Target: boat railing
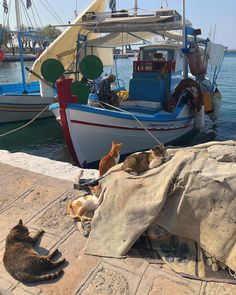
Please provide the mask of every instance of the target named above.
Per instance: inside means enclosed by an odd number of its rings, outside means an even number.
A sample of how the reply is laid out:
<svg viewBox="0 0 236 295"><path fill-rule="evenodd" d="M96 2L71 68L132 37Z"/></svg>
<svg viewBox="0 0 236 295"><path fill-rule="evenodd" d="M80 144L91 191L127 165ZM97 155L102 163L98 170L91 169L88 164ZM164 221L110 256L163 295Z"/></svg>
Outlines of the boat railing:
<svg viewBox="0 0 236 295"><path fill-rule="evenodd" d="M129 18L150 17L154 16L162 18L165 17L169 17L168 21L181 21L181 17L179 13L175 10L166 9L156 10L153 11L149 13L140 11L138 15L136 14L130 14L128 10L121 9L123 10L119 10L112 12L92 12L94 11L86 12L82 17L82 22L99 21L103 21L107 19L116 18Z"/></svg>
<svg viewBox="0 0 236 295"><path fill-rule="evenodd" d="M134 61L133 64L133 71L136 72L162 72L163 70L167 70L168 73L175 71L175 66L176 62L174 61Z"/></svg>

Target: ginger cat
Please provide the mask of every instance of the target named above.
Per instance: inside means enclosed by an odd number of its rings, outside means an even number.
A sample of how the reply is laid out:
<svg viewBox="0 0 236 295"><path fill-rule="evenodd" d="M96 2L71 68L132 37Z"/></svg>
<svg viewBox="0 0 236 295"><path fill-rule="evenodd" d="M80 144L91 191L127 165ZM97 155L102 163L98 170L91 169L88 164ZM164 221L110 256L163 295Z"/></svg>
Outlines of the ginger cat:
<svg viewBox="0 0 236 295"><path fill-rule="evenodd" d="M109 169L117 164L118 164L120 157L120 152L122 145L122 143L115 143L113 140L112 145L112 147L108 154L106 155L100 160L99 165L99 172L100 176L104 175Z"/></svg>
<svg viewBox="0 0 236 295"><path fill-rule="evenodd" d="M90 194L83 196L76 199L72 201L70 201L67 207L67 212L70 213L71 218L79 218L82 222L85 221L91 220L92 219L86 216L87 211L92 211L96 210L99 204L98 205L98 200L96 196L94 195L88 195Z"/></svg>
<svg viewBox="0 0 236 295"><path fill-rule="evenodd" d="M164 155L165 155L165 149L163 143L158 146L150 149L150 151L139 152L134 154L132 154L126 158L123 164L123 170L127 172L134 175L138 175L138 174L146 171L149 169L157 167L162 164Z"/></svg>
<svg viewBox="0 0 236 295"><path fill-rule="evenodd" d="M41 256L37 253L33 247L40 235L41 235L45 232L43 230L39 231L33 236L29 236L28 228L24 226L22 220L19 220L19 223L11 229L6 239L5 252L3 258L3 262L6 269L11 275L12 277L21 282L37 282L45 280L54 279L58 277L64 271L62 270L54 271L54 269L64 263L65 259L61 259L55 262L51 261L52 257L58 253L57 249L50 254L46 256Z"/></svg>

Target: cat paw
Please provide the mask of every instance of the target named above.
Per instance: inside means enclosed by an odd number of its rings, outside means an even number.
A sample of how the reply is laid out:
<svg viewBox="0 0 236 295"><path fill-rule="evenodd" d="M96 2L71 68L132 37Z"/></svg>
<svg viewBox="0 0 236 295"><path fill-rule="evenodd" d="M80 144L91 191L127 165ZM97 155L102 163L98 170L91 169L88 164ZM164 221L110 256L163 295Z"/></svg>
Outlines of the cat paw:
<svg viewBox="0 0 236 295"><path fill-rule="evenodd" d="M132 171L128 173L135 176L138 176L138 172Z"/></svg>
<svg viewBox="0 0 236 295"><path fill-rule="evenodd" d="M56 263L59 265L63 264L63 263L67 261L65 260L67 259L63 258L59 260L58 259Z"/></svg>
<svg viewBox="0 0 236 295"><path fill-rule="evenodd" d="M60 250L56 249L51 253L50 257L51 255L52 257L57 255L59 252L59 251Z"/></svg>

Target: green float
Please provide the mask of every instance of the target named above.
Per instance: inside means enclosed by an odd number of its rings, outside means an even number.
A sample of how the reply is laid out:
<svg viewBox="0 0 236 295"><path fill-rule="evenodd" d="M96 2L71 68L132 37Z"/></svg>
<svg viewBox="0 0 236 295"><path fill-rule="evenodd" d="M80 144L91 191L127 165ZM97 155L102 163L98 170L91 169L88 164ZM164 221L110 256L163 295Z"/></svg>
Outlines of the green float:
<svg viewBox="0 0 236 295"><path fill-rule="evenodd" d="M84 57L79 64L80 71L83 76L90 80L92 80L96 79L100 77L103 71L103 64L99 57L98 57L94 55L88 55Z"/></svg>
<svg viewBox="0 0 236 295"><path fill-rule="evenodd" d="M48 59L44 61L41 66L41 73L44 79L49 82L54 83L55 83L57 79L58 79L63 75L65 71L64 67L61 62L55 59Z"/></svg>
<svg viewBox="0 0 236 295"><path fill-rule="evenodd" d="M90 89L84 82L80 81L73 81L71 85L71 90L72 94L76 96L78 99L78 103L83 104L87 104L88 96L90 92Z"/></svg>

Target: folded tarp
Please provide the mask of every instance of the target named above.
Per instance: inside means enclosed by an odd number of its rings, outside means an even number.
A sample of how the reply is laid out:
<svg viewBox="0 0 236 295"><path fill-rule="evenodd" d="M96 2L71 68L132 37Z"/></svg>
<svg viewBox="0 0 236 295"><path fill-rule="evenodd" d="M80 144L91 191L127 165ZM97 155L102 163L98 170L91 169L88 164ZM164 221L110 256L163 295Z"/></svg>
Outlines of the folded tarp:
<svg viewBox="0 0 236 295"><path fill-rule="evenodd" d="M167 162L142 174L135 176L121 170L121 164L113 167L105 178L101 181L102 191L100 195L101 205L95 212L92 223L91 232L85 249L85 253L94 255L116 257L124 257L138 238L154 223L159 225L170 233L177 236L191 240L220 261L226 264L231 270L236 271L236 154L236 146L234 140L225 142L213 142L188 148L176 149L169 149L168 154L173 156Z"/></svg>

